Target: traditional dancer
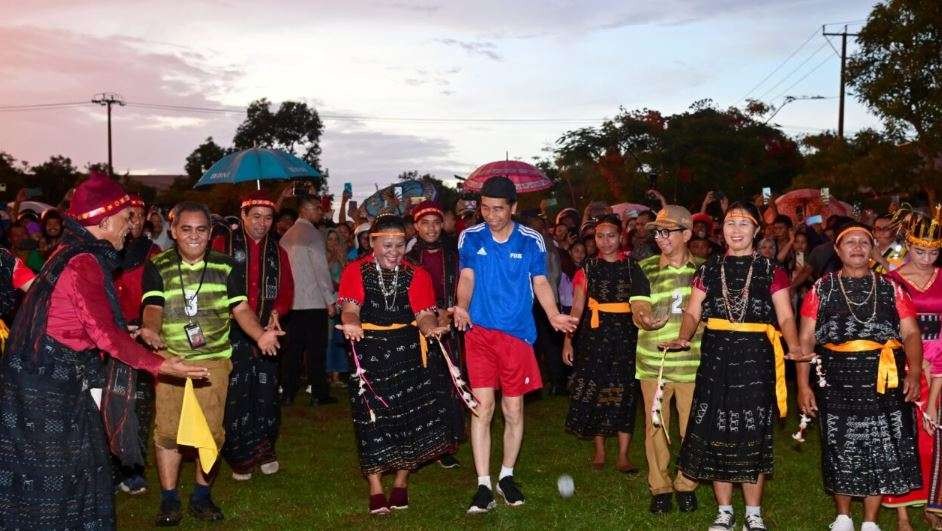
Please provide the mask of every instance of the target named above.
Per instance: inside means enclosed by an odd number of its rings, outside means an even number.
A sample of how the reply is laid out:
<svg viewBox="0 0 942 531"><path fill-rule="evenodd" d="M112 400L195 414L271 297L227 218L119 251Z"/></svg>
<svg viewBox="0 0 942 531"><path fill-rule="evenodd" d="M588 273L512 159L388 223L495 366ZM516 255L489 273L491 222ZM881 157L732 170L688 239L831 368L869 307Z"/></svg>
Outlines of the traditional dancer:
<svg viewBox="0 0 942 531"><path fill-rule="evenodd" d="M0 378L0 406L5 420L0 425L0 498L0 529L116 529L113 501L114 491L109 443L126 440L116 436L116 429L136 438L136 429L122 422L133 408L132 388L111 394L104 381L103 359L109 356L155 375L196 378L206 377L207 369L177 360L166 360L135 342L125 328L112 279L127 232L130 198L117 183L95 171L75 191L64 225L63 238L32 286L18 312L2 363ZM105 387L101 412L88 389ZM133 375L126 369L123 384L133 384ZM111 450L134 452L135 443Z"/></svg>
<svg viewBox="0 0 942 531"><path fill-rule="evenodd" d="M688 348L701 319L707 320L701 347L701 358L687 432L682 445L678 466L690 478L712 481L719 510L710 531L725 531L733 528L735 520L732 504L733 483L741 483L746 505L744 530L766 530L761 513L761 504L764 481L773 468L773 434L772 417L776 404L782 417L786 412L786 390L784 376L784 354L780 341L783 334L791 357L801 357L795 321L790 300L788 274L767 258L757 256L754 244L760 225L758 210L750 203L738 202L731 205L723 218L723 234L728 249L725 255L711 257L697 273L678 339L660 345L669 349Z"/></svg>
<svg viewBox="0 0 942 531"><path fill-rule="evenodd" d="M841 228L835 239L835 248L843 268L819 279L802 303L801 341L806 353L816 348L825 382L816 399L809 382L809 363L798 365L799 406L804 414L820 416L824 489L834 497L837 515L830 528L839 531L852 531L854 527L850 515L851 497L864 497L864 521L860 528L864 531L878 531L876 522L882 497L888 494L903 494L920 487L921 480L916 448L915 420L912 405L904 403L918 398L922 361L922 347L915 309L907 293L892 281L870 270L869 260L874 244L873 235L867 227L853 222Z"/></svg>
<svg viewBox="0 0 942 531"><path fill-rule="evenodd" d="M692 236L692 216L686 208L668 204L658 214L656 219L645 226L652 233L661 253L638 262L646 281L639 285L650 287L647 292L641 290L630 299L634 321L639 328L636 371L644 400L645 424L645 453L648 464L648 484L652 496L649 511L656 514L670 512L674 493L680 511L689 512L697 509L696 487L697 483L678 471L673 478L670 472L671 450L668 435L672 398L677 410L681 438L685 437L694 393L694 382L700 360L701 326L691 340L690 349L666 352L657 347L659 343L677 336L682 324L684 311L691 297L691 282L702 261L691 254L686 245Z"/></svg>
<svg viewBox="0 0 942 531"><path fill-rule="evenodd" d="M922 410L916 413L926 419L926 430L920 430L917 443L923 482L922 487L900 497L888 496L884 498L884 506L891 503L910 505L928 502L926 507L927 517L935 524L942 522L942 457L942 440L936 429L939 418L938 395L942 387L942 340L940 336L942 313L942 275L937 265L942 243L942 207L937 206L932 217L914 214L904 225L908 263L890 273L889 277L896 281L910 296L915 307L920 328L923 350L923 377L920 381L920 394L918 402ZM900 529L905 529L908 518L904 506L898 510ZM928 392L925 384L927 380L935 384L930 386Z"/></svg>
<svg viewBox="0 0 942 531"><path fill-rule="evenodd" d="M619 251L621 224L617 215L607 214L597 220L595 239L598 249L598 257L590 257L576 273L573 281L574 291L571 315L581 322L576 334L566 334L562 355L564 363L574 366L569 410L565 423L566 429L579 437L594 438L595 452L592 464L596 470L605 466L605 438L618 435L617 471L634 474L639 471L628 458L629 444L634 428L638 382L635 378L635 352L638 330L631 318L630 296L648 292L646 281L637 263Z"/></svg>
<svg viewBox="0 0 942 531"><path fill-rule="evenodd" d="M118 299L125 322L131 329L138 328L141 323L141 304L143 292L143 273L148 259L160 252L160 248L143 233L145 203L139 196L131 195L129 207L129 227L128 234L122 253L119 269L114 276L114 281ZM121 490L132 495L139 495L147 492L147 484L144 475L148 452L152 445L151 438L155 408L154 380L148 372L139 370L135 372L135 409L139 425L139 440L142 457L142 464L131 467L122 467L119 471L121 480L118 486Z"/></svg>
<svg viewBox="0 0 942 531"><path fill-rule="evenodd" d="M497 491L509 506L525 504L525 497L515 482L513 469L521 446L523 434L523 395L543 387L532 345L537 336L533 313L533 297L538 299L554 329L570 333L577 323L575 318L558 311L553 290L546 278L547 262L544 238L538 232L513 222L512 217L516 210L516 190L512 180L496 175L485 182L481 191L481 212L486 222L466 228L459 239L460 275L457 291L457 303L453 310L455 326L460 330L465 330L466 360L471 388L480 406L471 420L471 439L478 485L468 513L484 513L495 507L489 468L491 439L490 426L495 406L496 390L502 390L501 407L504 419L503 456Z"/></svg>
<svg viewBox="0 0 942 531"><path fill-rule="evenodd" d="M352 343L352 355L356 369L349 386L351 407L362 473L367 477L370 492L369 509L372 514L388 514L391 509L406 509L408 505L408 478L411 471L452 451L454 444L449 426L448 407L443 403L433 375L426 367L426 337L440 337L448 328L439 325L436 315L435 294L427 271L402 260L405 254L405 229L400 217L384 215L374 221L371 230L372 253L348 264L342 275L339 290L341 309L341 330ZM395 472L393 488L387 500L380 477L389 472Z"/></svg>
<svg viewBox="0 0 942 531"><path fill-rule="evenodd" d="M442 326L448 326L450 320L446 310L454 306L458 272L458 260L457 243L454 238L443 232L444 212L440 205L433 201L424 201L414 207L411 214L416 232L415 246L406 254L407 258L427 271L431 277L436 299L438 323ZM449 415L452 437L457 452L457 444L465 439L466 414L464 403L455 394L448 365L441 356L432 356L430 364L438 379L436 387L442 394L442 401L449 409ZM459 333L447 335L442 340L451 356L453 365L461 367L459 356L461 347ZM439 462L444 468L455 468L461 465L452 453L443 455Z"/></svg>
<svg viewBox="0 0 942 531"><path fill-rule="evenodd" d="M280 427L281 414L278 399L278 360L262 355L253 341L238 327L233 327L229 336L233 345L225 417L226 439L222 454L232 469L232 478L241 481L250 479L256 466L265 475L275 474L280 468L275 449ZM294 283L287 254L271 233L276 204L262 191L256 191L244 198L241 204L241 225L215 239L212 243L213 250L229 255L235 263L244 268L246 301L258 318L269 329L281 330L279 318L290 312L294 295Z"/></svg>

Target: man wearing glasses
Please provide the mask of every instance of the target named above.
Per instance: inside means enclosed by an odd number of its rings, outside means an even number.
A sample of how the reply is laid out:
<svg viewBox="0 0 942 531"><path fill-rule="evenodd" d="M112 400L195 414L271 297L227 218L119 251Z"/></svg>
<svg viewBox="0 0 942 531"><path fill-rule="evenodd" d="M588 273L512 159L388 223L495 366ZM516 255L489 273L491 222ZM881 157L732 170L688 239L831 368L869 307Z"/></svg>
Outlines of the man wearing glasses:
<svg viewBox="0 0 942 531"><path fill-rule="evenodd" d="M898 268L903 265L906 247L895 241L896 231L891 228L892 222L892 216L888 214L883 214L875 219L873 227L873 234L876 245L872 248L871 267L878 272L885 274Z"/></svg>
<svg viewBox="0 0 942 531"><path fill-rule="evenodd" d="M648 293L631 296L630 301L634 321L639 329L637 349L636 376L640 381L645 405L645 452L649 467L648 482L652 497L649 511L655 514L668 513L672 507L672 494L676 492L677 503L680 511L689 512L697 509L695 490L697 483L678 472L672 480L669 471L671 453L665 430L670 424L671 398L675 402L679 418L680 436L684 436L693 397L694 383L699 363L702 327L693 337L689 349L662 353L657 345L676 336L680 329L684 311L691 294L691 280L703 260L695 257L688 251L687 244L692 236L691 213L683 206L667 205L659 211L655 220L644 225L647 232L652 233L661 253L641 260L638 264L647 279ZM653 425L651 412L659 385L659 374L663 368L663 392L660 413L662 429Z"/></svg>

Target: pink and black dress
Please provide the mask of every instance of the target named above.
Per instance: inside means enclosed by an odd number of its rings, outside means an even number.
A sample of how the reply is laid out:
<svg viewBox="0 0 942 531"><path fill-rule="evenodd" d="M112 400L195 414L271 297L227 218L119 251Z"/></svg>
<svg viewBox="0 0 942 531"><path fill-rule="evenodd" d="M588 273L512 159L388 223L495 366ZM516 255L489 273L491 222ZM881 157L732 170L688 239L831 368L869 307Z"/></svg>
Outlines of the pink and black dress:
<svg viewBox="0 0 942 531"><path fill-rule="evenodd" d="M920 383L920 393L919 402L923 408L933 407L928 404L928 382L933 377L942 377L942 339L940 339L940 314L942 314L942 275L937 267L924 290L912 284L899 274L898 270L892 272L887 276L895 281L910 295L916 310L922 338L924 367L929 367ZM899 506L920 505L928 503L928 509L938 512L942 512L942 457L942 440L929 434L924 430L919 430L917 445L923 481L922 487L911 491L905 495L885 497L883 504L889 506Z"/></svg>

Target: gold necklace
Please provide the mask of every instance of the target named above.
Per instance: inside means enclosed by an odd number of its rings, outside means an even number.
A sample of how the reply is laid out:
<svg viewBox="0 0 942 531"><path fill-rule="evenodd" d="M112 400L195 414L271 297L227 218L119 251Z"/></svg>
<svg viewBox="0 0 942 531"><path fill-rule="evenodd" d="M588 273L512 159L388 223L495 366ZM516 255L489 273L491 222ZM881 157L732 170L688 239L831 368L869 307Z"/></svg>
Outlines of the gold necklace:
<svg viewBox="0 0 942 531"><path fill-rule="evenodd" d="M838 282L843 298L852 317L857 323L866 325L873 322L876 316L877 310L876 283L876 276L874 272L870 270L871 282L871 288L866 298L859 302L851 301L846 291L840 272L837 273ZM868 302L872 298L873 300L871 316L865 320L858 318L854 310L854 306L862 306Z"/></svg>

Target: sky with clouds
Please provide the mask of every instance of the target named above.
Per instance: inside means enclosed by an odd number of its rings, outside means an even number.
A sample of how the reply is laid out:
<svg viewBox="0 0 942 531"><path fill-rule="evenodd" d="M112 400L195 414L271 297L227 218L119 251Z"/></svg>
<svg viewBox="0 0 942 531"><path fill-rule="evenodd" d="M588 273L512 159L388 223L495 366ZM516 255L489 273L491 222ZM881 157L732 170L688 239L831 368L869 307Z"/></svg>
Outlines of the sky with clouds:
<svg viewBox="0 0 942 531"><path fill-rule="evenodd" d="M657 1L556 0L501 2L490 0L289 0L262 2L248 0L130 1L33 0L0 4L0 106L87 101L99 91L118 92L127 102L207 108L242 108L256 98L310 102L324 116L323 165L330 169L333 192L350 180L360 198L405 170L430 172L444 178L467 173L480 164L508 156L527 160L540 155L566 130L593 125L625 108L681 112L698 99L711 98L721 107L740 105L747 94L778 105L786 95L823 95L832 99L793 102L774 118L792 136L836 128L839 57L819 32L823 23L865 20L873 2L857 0L670 0ZM114 110L114 170L136 173L182 173L185 156L208 135L227 146L243 116L237 113L161 110L131 105ZM34 164L61 153L79 165L106 159L105 114L103 108L89 104L64 108L0 113L0 149ZM849 96L846 121L847 131L878 125L876 118ZM772 76L760 83L807 39L805 46Z"/></svg>

